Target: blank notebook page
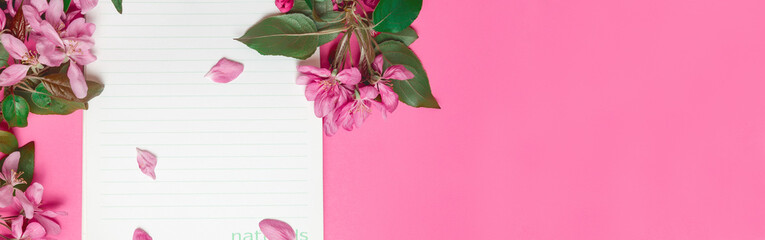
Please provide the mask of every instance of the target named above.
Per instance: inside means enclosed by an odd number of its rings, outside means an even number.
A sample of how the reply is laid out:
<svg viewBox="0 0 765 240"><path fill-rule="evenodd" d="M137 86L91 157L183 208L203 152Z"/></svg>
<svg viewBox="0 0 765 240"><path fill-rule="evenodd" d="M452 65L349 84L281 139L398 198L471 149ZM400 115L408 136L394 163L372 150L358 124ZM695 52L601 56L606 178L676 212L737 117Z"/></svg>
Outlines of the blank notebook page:
<svg viewBox="0 0 765 240"><path fill-rule="evenodd" d="M286 221L296 230L299 240L323 239L321 121L313 115L312 104L305 99L303 86L295 85L297 61L286 57L264 56L234 40L263 17L278 12L272 0L124 0L124 14L119 15L109 1L102 1L87 17L97 25L95 36L97 61L87 67L87 74L104 82L106 86L102 95L92 101L84 121L83 240L130 239L135 229L141 227L156 239L262 239L257 223L266 217ZM229 84L219 84L204 78L205 74L222 56L244 63L245 71L239 78ZM136 159L136 147L153 152L158 158L155 181L140 171Z"/></svg>

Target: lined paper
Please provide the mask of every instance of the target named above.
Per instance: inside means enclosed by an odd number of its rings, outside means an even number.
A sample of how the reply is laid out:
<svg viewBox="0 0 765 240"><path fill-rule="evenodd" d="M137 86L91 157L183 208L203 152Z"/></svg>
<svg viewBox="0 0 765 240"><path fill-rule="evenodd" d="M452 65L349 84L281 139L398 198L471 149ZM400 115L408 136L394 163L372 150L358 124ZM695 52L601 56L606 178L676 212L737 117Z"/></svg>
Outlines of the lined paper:
<svg viewBox="0 0 765 240"><path fill-rule="evenodd" d="M124 14L119 15L107 0L87 15L97 26L95 52L99 59L87 67L87 74L102 80L107 85L102 95L92 101L84 122L83 240L130 239L135 228L143 228L156 239L264 239L256 224L263 218L274 218L289 222L296 230L299 240L323 239L321 121L313 116L312 104L304 100L302 86L295 85L297 61L283 57L263 56L232 39L240 36L256 21L277 11L272 0L133 0L124 2ZM223 56L245 63L245 72L236 80L228 84L213 83L202 76ZM136 163L136 146L157 154L156 181L142 174Z"/></svg>

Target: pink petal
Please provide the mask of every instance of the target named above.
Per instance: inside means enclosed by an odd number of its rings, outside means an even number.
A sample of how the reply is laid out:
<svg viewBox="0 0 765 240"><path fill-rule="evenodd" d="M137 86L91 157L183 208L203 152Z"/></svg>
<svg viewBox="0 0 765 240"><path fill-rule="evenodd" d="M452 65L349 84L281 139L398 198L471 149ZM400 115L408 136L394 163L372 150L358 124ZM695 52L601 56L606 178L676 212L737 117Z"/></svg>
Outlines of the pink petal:
<svg viewBox="0 0 765 240"><path fill-rule="evenodd" d="M61 226L51 218L38 214L34 214L34 218L45 230L48 234L54 235L58 235L61 231Z"/></svg>
<svg viewBox="0 0 765 240"><path fill-rule="evenodd" d="M402 65L393 65L386 70L381 79L408 80L414 78L414 74L405 67Z"/></svg>
<svg viewBox="0 0 765 240"><path fill-rule="evenodd" d="M232 81L235 79L243 72L244 68L243 64L235 61L230 60L226 58L221 58L210 70L205 76L207 78L215 82L220 83L227 83Z"/></svg>
<svg viewBox="0 0 765 240"><path fill-rule="evenodd" d="M355 85L359 83L361 79L361 74L357 67L356 69L354 66L354 68L346 69L340 72L336 77L336 79L344 84L349 85Z"/></svg>
<svg viewBox="0 0 765 240"><path fill-rule="evenodd" d="M65 38L78 39L84 40L85 39L89 39L93 34L95 30L95 24L86 22L82 16L71 21L68 25L65 32L62 33L61 37Z"/></svg>
<svg viewBox="0 0 765 240"><path fill-rule="evenodd" d="M45 14L46 18L46 20L50 22L53 26L57 26L62 22L61 17L65 14L63 10L63 0L51 0L49 3L49 7Z"/></svg>
<svg viewBox="0 0 765 240"><path fill-rule="evenodd" d="M323 117L330 113L333 109L335 102L332 102L332 98L327 96L323 95L321 96L317 96L314 101L314 109L316 117L322 118Z"/></svg>
<svg viewBox="0 0 765 240"><path fill-rule="evenodd" d="M97 59L95 55L93 55L90 49L78 48L74 52L74 53L70 55L70 59L71 58L79 64L81 65L85 65L89 64L93 62Z"/></svg>
<svg viewBox="0 0 765 240"><path fill-rule="evenodd" d="M42 21L44 22L41 22L38 29L36 29L39 34L40 34L54 44L59 47L64 48L64 43L60 36L59 35L58 31L48 22L46 21Z"/></svg>
<svg viewBox="0 0 765 240"><path fill-rule="evenodd" d="M302 66L298 66L298 71L303 74L309 74L317 76L323 78L327 78L331 76L332 72L331 70L308 65L300 65Z"/></svg>
<svg viewBox="0 0 765 240"><path fill-rule="evenodd" d="M140 228L135 229L133 239L134 240L152 240L152 238L147 232Z"/></svg>
<svg viewBox="0 0 765 240"><path fill-rule="evenodd" d="M26 229L21 237L23 239L28 239L26 238L33 239L37 239L45 236L46 235L46 231L43 226L39 223L35 222L31 222L26 228Z"/></svg>
<svg viewBox="0 0 765 240"><path fill-rule="evenodd" d="M149 176L153 179L156 179L155 168L157 163L157 159L155 155L145 150L136 147L137 153L137 161L140 169L145 175Z"/></svg>
<svg viewBox="0 0 765 240"><path fill-rule="evenodd" d="M99 0L73 0L73 4L74 2L81 10L82 14L84 14L95 7L97 5L98 1Z"/></svg>
<svg viewBox="0 0 765 240"><path fill-rule="evenodd" d="M386 108L386 106L382 103L372 100L369 101L369 102L371 106L369 107L375 109L379 109L383 118L383 119L387 119Z"/></svg>
<svg viewBox="0 0 765 240"><path fill-rule="evenodd" d="M289 12L292 8L294 4L294 0L276 0L275 3L278 9L283 13Z"/></svg>
<svg viewBox="0 0 765 240"><path fill-rule="evenodd" d="M38 214L46 217L53 218L59 216L67 216L68 214L67 212L63 211L55 211L45 210L47 211L38 212Z"/></svg>
<svg viewBox="0 0 765 240"><path fill-rule="evenodd" d="M0 34L0 41L7 51L11 57L18 60L22 59L25 54L27 54L28 50L24 43L12 35L8 34Z"/></svg>
<svg viewBox="0 0 765 240"><path fill-rule="evenodd" d="M397 107L399 101L399 97L391 88L391 87L383 83L379 83L377 84L379 91L380 95L383 103L388 112L393 112Z"/></svg>
<svg viewBox="0 0 765 240"><path fill-rule="evenodd" d="M36 205L40 205L42 200L44 188L43 187L40 183L35 182L29 186L25 192L27 199Z"/></svg>
<svg viewBox="0 0 765 240"><path fill-rule="evenodd" d="M48 4L47 0L29 0L28 3L37 11L35 12L41 13L47 11L48 7L49 7ZM26 9L23 10L26 11Z"/></svg>
<svg viewBox="0 0 765 240"><path fill-rule="evenodd" d="M335 120L337 125L349 131L353 130L353 119L351 115L351 110L353 106L353 102L349 103L347 103L340 108L339 109L335 114L336 114L336 120Z"/></svg>
<svg viewBox="0 0 765 240"><path fill-rule="evenodd" d="M24 212L24 216L28 219L29 219L33 218L34 214L35 207L27 198L25 194L16 194L15 198L14 198L16 202L21 208Z"/></svg>
<svg viewBox="0 0 765 240"><path fill-rule="evenodd" d="M296 238L295 232L292 227L288 224L282 221L273 219L263 219L259 224L261 231L265 237L269 240L295 240Z"/></svg>
<svg viewBox="0 0 765 240"><path fill-rule="evenodd" d="M86 97L88 88L87 84L81 69L75 62L71 62L67 72L67 76L69 77L70 83L71 88L76 97L81 99Z"/></svg>
<svg viewBox="0 0 765 240"><path fill-rule="evenodd" d="M29 5L26 5L22 6L23 11L23 15L34 31L38 31L40 24L41 21L42 23L42 19L39 12L35 9L35 7Z"/></svg>
<svg viewBox="0 0 765 240"><path fill-rule="evenodd" d="M10 86L15 84L19 82L25 78L30 67L31 66L20 64L14 64L4 69L0 75L0 86Z"/></svg>
<svg viewBox="0 0 765 240"><path fill-rule="evenodd" d="M327 136L331 136L335 134L337 132L338 128L337 124L334 118L335 114L334 112L330 114L329 114L323 118L323 123L324 131Z"/></svg>
<svg viewBox="0 0 765 240"><path fill-rule="evenodd" d="M381 0L363 0L364 4L369 7L372 8L376 7L376 6L379 2Z"/></svg>
<svg viewBox="0 0 765 240"><path fill-rule="evenodd" d="M362 99L367 100L376 98L378 96L378 92L376 88L371 86L365 86L360 88L359 89L359 94L361 98Z"/></svg>
<svg viewBox="0 0 765 240"><path fill-rule="evenodd" d="M352 113L354 125L356 128L360 128L360 127L366 119L368 117L369 113L368 111L360 111Z"/></svg>
<svg viewBox="0 0 765 240"><path fill-rule="evenodd" d="M5 14L0 14L0 26L5 26L6 24L7 19L6 18Z"/></svg>
<svg viewBox="0 0 765 240"><path fill-rule="evenodd" d="M373 63L373 68L378 72L382 73L383 65L384 67L383 55L377 55Z"/></svg>
<svg viewBox="0 0 765 240"><path fill-rule="evenodd" d="M11 228L12 236L15 238L21 238L22 234L23 236L23 231L22 226L23 228L23 222L24 218L23 216L19 216L11 220Z"/></svg>
<svg viewBox="0 0 765 240"><path fill-rule="evenodd" d="M309 101L313 101L317 98L316 97L321 89L321 84L315 82L311 82L313 83L309 83L306 87L305 92L306 99Z"/></svg>
<svg viewBox="0 0 765 240"><path fill-rule="evenodd" d="M0 208L4 208L10 206L13 202L13 196L14 190L13 186L9 185L4 185L6 186L0 187Z"/></svg>
<svg viewBox="0 0 765 240"><path fill-rule="evenodd" d="M59 66L63 62L66 57L66 54L58 49L57 49L55 45L46 39L41 39L37 42L36 47L40 55L38 59L43 64L50 66Z"/></svg>
<svg viewBox="0 0 765 240"><path fill-rule="evenodd" d="M2 169L2 173L8 175L6 174L10 174L11 170L16 171L18 168L18 166L20 158L20 152L16 151L11 153L6 157L6 158L3 164Z"/></svg>

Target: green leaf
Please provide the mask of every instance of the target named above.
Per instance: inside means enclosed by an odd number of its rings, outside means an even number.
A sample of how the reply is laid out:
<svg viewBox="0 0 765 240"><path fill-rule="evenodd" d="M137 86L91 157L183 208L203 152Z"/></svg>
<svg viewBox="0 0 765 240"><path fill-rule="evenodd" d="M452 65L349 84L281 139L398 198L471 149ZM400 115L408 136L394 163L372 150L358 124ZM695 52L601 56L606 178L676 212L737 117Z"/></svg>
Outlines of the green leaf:
<svg viewBox="0 0 765 240"><path fill-rule="evenodd" d="M295 13L269 17L251 27L241 38L235 39L256 50L263 55L280 55L304 60L313 55L317 48L319 34L313 20L304 15Z"/></svg>
<svg viewBox="0 0 765 240"><path fill-rule="evenodd" d="M0 67L3 67L8 65L9 54L2 44L0 44Z"/></svg>
<svg viewBox="0 0 765 240"><path fill-rule="evenodd" d="M26 100L22 97L11 94L11 95L6 96L2 103L2 111L3 117L8 123L10 127L26 127L28 124L27 119L29 112L29 106Z"/></svg>
<svg viewBox="0 0 765 240"><path fill-rule="evenodd" d="M309 9L313 10L314 6L313 8L313 4L314 4L312 0L306 0L304 1ZM297 1L300 2L302 1Z"/></svg>
<svg viewBox="0 0 765 240"><path fill-rule="evenodd" d="M299 1L295 1L293 6L289 13L300 13L307 16L312 16L312 9L314 8L305 1L303 1L297 0Z"/></svg>
<svg viewBox="0 0 765 240"><path fill-rule="evenodd" d="M30 184L31 184L33 180L35 161L35 146L34 142L30 142L25 145L19 149L20 154L20 158L18 167L18 171L23 174L21 174L21 179L24 179L26 183L24 184L18 185L15 187L21 190L25 191Z"/></svg>
<svg viewBox="0 0 765 240"><path fill-rule="evenodd" d="M325 44L337 38L339 34L340 33L335 33L333 34L328 34L319 36L317 46L320 46Z"/></svg>
<svg viewBox="0 0 765 240"><path fill-rule="evenodd" d="M391 40L399 41L407 45L412 44L419 37L415 30L409 27L397 33L389 33L383 32L378 35L375 39L376 42L380 43Z"/></svg>
<svg viewBox="0 0 765 240"><path fill-rule="evenodd" d="M331 1L318 1L313 5L314 19L318 19L317 23L324 21L338 21L340 18L340 16L345 14L344 12L334 11L333 5Z"/></svg>
<svg viewBox="0 0 765 240"><path fill-rule="evenodd" d="M32 93L31 97L33 104L39 107L44 108L50 108L52 104L51 94L50 93L45 87L43 83L39 83L35 89L36 92Z"/></svg>
<svg viewBox="0 0 765 240"><path fill-rule="evenodd" d="M121 15L123 10L122 4L122 0L112 0L112 2L116 9Z"/></svg>
<svg viewBox="0 0 765 240"><path fill-rule="evenodd" d="M414 78L406 81L393 80L393 90L399 95L399 99L406 104L415 107L437 108L441 109L431 91L427 75L418 57L405 45L398 41L386 41L379 45L379 49L385 60L385 66L386 68L392 65L403 65L414 74Z"/></svg>
<svg viewBox="0 0 765 240"><path fill-rule="evenodd" d="M71 0L63 0L64 6L64 12L68 12L69 7L71 2Z"/></svg>
<svg viewBox="0 0 765 240"><path fill-rule="evenodd" d="M30 106L30 112L41 115L66 115L80 109L87 109L88 105L87 102L101 93L104 89L104 85L97 81L87 80L88 90L88 95L83 99L69 100L50 94L49 90L41 91L39 90L39 86L43 84L38 80L25 80L32 86L38 86L35 92L29 92L19 88L14 89L14 94L22 97L28 101L34 102ZM41 99L35 100L35 93L42 95L48 94L51 100L50 104L47 108L45 104L37 104ZM52 74L50 75L46 75L47 78L57 74ZM37 96L37 98L42 98L41 96Z"/></svg>
<svg viewBox="0 0 765 240"><path fill-rule="evenodd" d="M5 131L0 131L0 152L7 154L8 154L18 149L18 142L16 137L12 133Z"/></svg>
<svg viewBox="0 0 765 240"><path fill-rule="evenodd" d="M379 32L388 32L395 33L403 30L410 26L418 16L422 6L422 0L380 0L373 13L373 21L375 24L374 29Z"/></svg>

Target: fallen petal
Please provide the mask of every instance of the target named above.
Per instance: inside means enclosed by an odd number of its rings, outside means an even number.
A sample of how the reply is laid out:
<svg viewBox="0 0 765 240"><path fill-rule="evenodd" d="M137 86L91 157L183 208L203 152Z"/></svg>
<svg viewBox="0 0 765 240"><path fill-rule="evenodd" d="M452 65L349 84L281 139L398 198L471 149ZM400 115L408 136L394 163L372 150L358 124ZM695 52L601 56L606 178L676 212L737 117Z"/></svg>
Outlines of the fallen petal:
<svg viewBox="0 0 765 240"><path fill-rule="evenodd" d="M155 155L145 150L136 147L137 153L137 161L140 169L145 175L149 176L153 179L156 179L155 168L157 163L157 159Z"/></svg>
<svg viewBox="0 0 765 240"><path fill-rule="evenodd" d="M269 240L295 240L296 238L295 232L292 227L288 224L282 221L273 219L263 219L259 224L260 229L264 236Z"/></svg>
<svg viewBox="0 0 765 240"><path fill-rule="evenodd" d="M133 239L134 240L152 240L152 238L147 232L140 228L135 229Z"/></svg>
<svg viewBox="0 0 765 240"><path fill-rule="evenodd" d="M210 70L205 76L207 78L215 82L220 83L227 83L232 81L238 77L242 73L244 69L244 65L241 63L227 59L228 58L221 58Z"/></svg>

